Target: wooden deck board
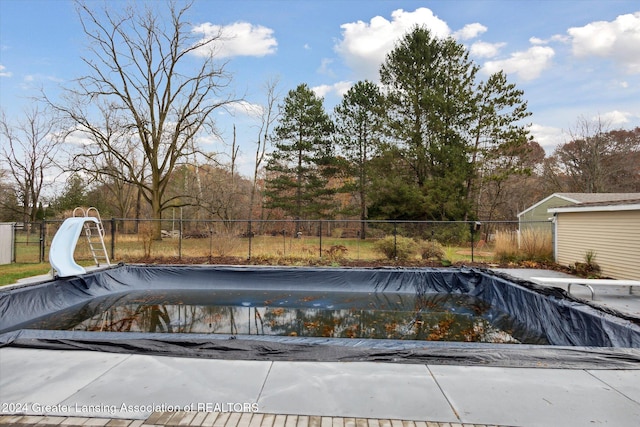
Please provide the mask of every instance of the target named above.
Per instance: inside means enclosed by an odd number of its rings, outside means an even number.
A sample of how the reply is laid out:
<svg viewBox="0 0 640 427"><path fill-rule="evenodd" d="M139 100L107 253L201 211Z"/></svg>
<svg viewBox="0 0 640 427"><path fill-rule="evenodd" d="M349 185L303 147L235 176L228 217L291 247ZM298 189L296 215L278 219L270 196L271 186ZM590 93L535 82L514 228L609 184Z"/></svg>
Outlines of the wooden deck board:
<svg viewBox="0 0 640 427"><path fill-rule="evenodd" d="M68 426L111 425L128 427L147 426L179 426L177 425L216 427L436 427L461 426L490 427L482 424L470 424L437 422L425 420L421 421L388 419L341 417L285 414L248 413L226 412L219 413L190 412L154 412L146 420L89 418L73 417L57 417L54 424ZM8 425L17 426L30 426L40 422L44 426L52 417L40 416L0 415L0 426Z"/></svg>

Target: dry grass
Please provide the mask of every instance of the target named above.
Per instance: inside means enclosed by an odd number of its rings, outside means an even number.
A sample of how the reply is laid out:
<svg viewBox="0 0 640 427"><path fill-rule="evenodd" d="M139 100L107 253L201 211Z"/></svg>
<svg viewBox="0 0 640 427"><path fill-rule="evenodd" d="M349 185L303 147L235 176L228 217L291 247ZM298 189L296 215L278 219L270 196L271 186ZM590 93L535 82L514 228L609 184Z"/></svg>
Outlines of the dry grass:
<svg viewBox="0 0 640 427"><path fill-rule="evenodd" d="M216 231L209 237L191 238L165 237L160 241L151 239L150 234L142 231L142 223L138 234L117 233L115 244L115 257L111 256L111 239L109 233L104 240L111 262L135 262L146 259L163 259L227 257L240 259L257 258L301 262L307 261L312 262L321 259L328 259L337 263L341 261L382 261L385 257L375 246L379 239L371 238L363 240L356 237L350 238L335 237L338 233L321 237L304 235L300 238L294 238L290 235L257 235L251 239L251 249L249 254L249 238L227 231ZM466 246L444 246L443 251L443 259L453 263L470 261L470 248ZM20 244L17 248L17 262L38 262L39 245L35 243L28 246ZM92 260L91 254L85 238L81 237L78 241L74 257L77 261ZM477 248L475 252L476 262L490 262L495 259L490 252L482 251ZM420 262L421 256L417 253L409 259ZM50 242L47 240L45 257L47 261ZM331 247L335 252L339 247L339 254L331 252Z"/></svg>
<svg viewBox="0 0 640 427"><path fill-rule="evenodd" d="M496 233L494 252L497 258L502 261L532 260L537 261L550 261L553 257L552 234L547 230L531 228L523 230L510 232L500 231Z"/></svg>
<svg viewBox="0 0 640 427"><path fill-rule="evenodd" d="M166 238L161 241L146 241L142 238L135 235L120 235L116 237L115 254L118 261L127 261L149 257L146 251L149 244L151 249L149 254L151 258L162 257L177 257L181 255L187 257L233 257L246 258L249 254L249 239L228 233L220 233L204 238L184 238L180 244L179 238ZM263 235L251 238L251 257L266 257L311 259L320 257L320 239L316 237L303 237L298 239L290 237ZM327 237L322 237L322 251L324 256L329 249L334 246L343 246L341 253L344 258L351 259L377 259L381 257L373 248L373 240L363 241L359 239L346 239ZM90 257L90 253L83 245L80 238L76 254L79 258ZM106 246L110 249L110 240L106 239Z"/></svg>

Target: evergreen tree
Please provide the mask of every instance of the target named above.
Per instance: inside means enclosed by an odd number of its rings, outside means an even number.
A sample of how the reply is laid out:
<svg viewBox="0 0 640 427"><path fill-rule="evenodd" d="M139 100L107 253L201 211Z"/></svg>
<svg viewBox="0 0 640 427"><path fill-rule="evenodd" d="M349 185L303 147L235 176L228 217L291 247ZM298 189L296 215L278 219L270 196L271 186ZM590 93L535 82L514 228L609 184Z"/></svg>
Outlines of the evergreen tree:
<svg viewBox="0 0 640 427"><path fill-rule="evenodd" d="M75 209L76 207L85 206L87 205L87 186L85 181L77 174L72 174L67 180L61 195L56 200L54 204L56 212L62 212Z"/></svg>
<svg viewBox="0 0 640 427"><path fill-rule="evenodd" d="M523 120L532 114L527 109L527 104L523 99L523 91L517 89L515 85L507 82L507 76L501 71L490 76L488 80L480 83L477 92L474 126L471 130L472 155L471 160L475 172L468 177L466 195L468 199L474 196L477 216L481 196L487 186L496 186L501 187L512 175L531 174L531 164L527 161L536 147Z"/></svg>
<svg viewBox="0 0 640 427"><path fill-rule="evenodd" d="M379 156L374 157L370 163L371 188L376 189L370 193L370 205L368 211L369 217L373 219L381 219L414 220L418 218L423 218L426 208L424 204L424 198L420 189L415 183L415 174L406 164L403 153L398 147L390 146L384 148Z"/></svg>
<svg viewBox="0 0 640 427"><path fill-rule="evenodd" d="M466 136L473 117L474 81L478 68L469 60L466 48L451 38L440 39L433 36L427 28L417 27L407 34L388 55L380 70L381 81L388 89L390 116L389 129L391 137L401 146L408 166L413 172L416 184L420 189L426 205L425 219L460 219L466 211L465 185L471 173Z"/></svg>
<svg viewBox="0 0 640 427"><path fill-rule="evenodd" d="M359 216L362 221L360 237L365 239L365 226L364 222L368 217L367 211L368 205L368 195L371 182L369 175L370 163L371 158L379 153L385 114L384 97L379 89L374 83L367 81L357 83L347 92L342 101L335 109L336 131L336 143L340 147L347 162L348 189L357 195Z"/></svg>
<svg viewBox="0 0 640 427"><path fill-rule="evenodd" d="M427 28L417 27L402 39L387 57L380 70L381 80L388 90L389 110L389 134L402 153L406 166L412 173L421 198L415 204L424 206L424 214L418 219L458 220L468 218L485 181L506 180L512 174L526 173L526 169L518 159L526 154L531 140L524 119L530 115L522 98L523 92L508 82L504 72L496 73L483 83L476 80L478 68L469 58L466 48L451 38L443 39L434 38Z"/></svg>
<svg viewBox="0 0 640 427"><path fill-rule="evenodd" d="M267 198L266 208L280 208L296 219L309 219L329 216L333 207L331 196L334 192L328 185L331 172L333 172L331 138L333 130L333 123L323 108L323 99L316 96L306 84L301 84L294 90L289 91L282 107L282 115L272 137L275 148L266 166L267 174L265 194Z"/></svg>

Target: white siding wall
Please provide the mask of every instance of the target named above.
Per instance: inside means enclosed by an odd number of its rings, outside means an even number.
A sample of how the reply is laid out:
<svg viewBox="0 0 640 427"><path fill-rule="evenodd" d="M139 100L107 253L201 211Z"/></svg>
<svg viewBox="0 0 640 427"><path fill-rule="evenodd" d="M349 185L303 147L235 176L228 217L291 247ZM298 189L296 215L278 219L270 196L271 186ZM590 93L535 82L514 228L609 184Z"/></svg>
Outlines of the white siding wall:
<svg viewBox="0 0 640 427"><path fill-rule="evenodd" d="M601 267L602 275L619 279L631 279L640 280L640 210L635 210L623 211L591 212L565 212L557 214L557 248L556 259L558 263L565 265L572 265L576 262L585 262L585 255L590 249L596 252L595 262Z"/></svg>

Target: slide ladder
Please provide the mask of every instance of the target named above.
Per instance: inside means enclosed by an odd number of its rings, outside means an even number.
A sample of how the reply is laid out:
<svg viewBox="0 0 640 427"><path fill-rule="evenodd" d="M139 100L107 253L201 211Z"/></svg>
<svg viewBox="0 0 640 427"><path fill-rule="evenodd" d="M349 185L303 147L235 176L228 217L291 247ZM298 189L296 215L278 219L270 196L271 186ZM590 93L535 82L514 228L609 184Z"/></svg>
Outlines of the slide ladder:
<svg viewBox="0 0 640 427"><path fill-rule="evenodd" d="M76 217L77 211L82 211L84 217L93 217L97 219L97 222L89 221L84 221L84 233L94 261L99 268L101 260L105 261L102 263L109 266L110 264L104 240L104 228L98 211L96 207L91 207L85 212L80 208L74 209L74 217Z"/></svg>
<svg viewBox="0 0 640 427"><path fill-rule="evenodd" d="M97 266L100 266L100 260L104 260L104 264L108 266L110 265L104 240L104 229L98 212L96 208L89 208L86 212L81 208L76 208L73 214L74 216L65 220L56 233L52 241L49 253L49 260L54 273L59 277L67 277L85 274L86 270L75 262L74 257L74 253L76 245L81 233L84 233L89 245L94 260Z"/></svg>

